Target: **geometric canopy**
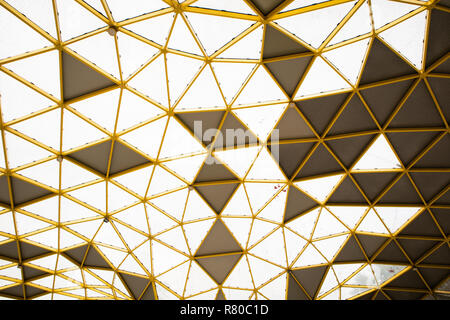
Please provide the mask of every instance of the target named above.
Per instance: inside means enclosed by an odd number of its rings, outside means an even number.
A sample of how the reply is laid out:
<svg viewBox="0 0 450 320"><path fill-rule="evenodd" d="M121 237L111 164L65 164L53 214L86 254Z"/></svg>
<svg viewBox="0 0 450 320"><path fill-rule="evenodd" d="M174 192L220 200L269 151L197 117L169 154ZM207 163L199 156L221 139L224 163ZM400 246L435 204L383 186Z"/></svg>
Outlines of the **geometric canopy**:
<svg viewBox="0 0 450 320"><path fill-rule="evenodd" d="M36 1L0 0L0 299L115 299L124 300L175 299L332 299L448 299L450 295L450 128L450 35L450 5L448 0L340 0L320 1L298 0L183 0L121 1L44 0Z"/></svg>

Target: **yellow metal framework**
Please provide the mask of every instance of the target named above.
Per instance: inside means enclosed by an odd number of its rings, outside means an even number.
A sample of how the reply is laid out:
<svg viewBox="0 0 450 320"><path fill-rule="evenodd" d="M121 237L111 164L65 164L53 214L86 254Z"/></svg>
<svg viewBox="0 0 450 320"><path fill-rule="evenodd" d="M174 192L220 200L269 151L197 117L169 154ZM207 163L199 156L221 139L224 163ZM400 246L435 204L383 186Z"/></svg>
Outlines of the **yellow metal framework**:
<svg viewBox="0 0 450 320"><path fill-rule="evenodd" d="M233 110L250 107L246 106L231 107L245 86L256 72L256 68L242 86L233 100L227 103L218 80L211 66L211 62L223 63L231 61L236 62L258 64L260 68L267 68L265 63L279 61L286 59L311 55L315 58L326 52L363 39L374 38L380 33L424 11L430 11L436 8L443 11L449 12L448 8L441 6L434 0L426 2L413 0L398 0L401 2L418 5L418 8L378 29L374 28L372 23L372 31L334 45L327 46L331 40L365 1L361 0L354 6L318 48L314 48L303 42L304 46L310 49L311 53L293 55L277 58L263 59L262 52L259 60L218 59L221 53L234 45L251 32L264 25L264 33L267 25L271 26L297 42L301 42L294 35L288 32L275 23L278 19L341 4L350 1L346 0L329 1L285 12L280 12L294 0L285 1L266 17L260 14L251 1L244 0L249 7L255 10L255 14L253 15L194 7L196 0L188 0L180 4L176 1L164 0L170 7L122 21L115 21L108 6L107 0L100 0L107 17L105 16L81 0L74 0L80 5L105 23L104 27L63 42L58 31L58 37L54 38L5 0L0 0L0 5L53 44L45 48L0 60L0 71L6 74L54 102L54 105L29 115L6 122L0 116L0 123L3 146L3 151L6 167L0 169L0 174L7 177L10 199L13 199L13 192L11 186L11 177L18 178L51 192L51 195L25 203L29 205L44 200L56 194L60 204L62 198L67 198L92 211L98 213L98 217L88 218L82 221L92 221L108 218L110 224L118 234L126 249L110 246L113 250L121 251L133 257L143 270L147 272L146 278L152 281L146 286L153 285L154 296L159 297L155 284L159 285L179 299L191 298L185 295L187 283L185 283L182 295L176 292L158 278L176 268L181 264L174 266L155 278L153 271L153 265L151 270L147 270L144 264L135 256L134 251L121 236L115 224L120 224L148 238L139 246L146 244L148 240L167 246L167 244L159 239L159 235L184 225L178 221L154 204L150 200L184 189L188 187L188 198L194 187L234 182L241 184L248 181L246 175L235 180L191 183L182 176L163 165L174 158L159 159L162 143L155 158L150 157L139 149L122 139L122 136L166 116L170 119L175 116L177 104L189 90L193 83L205 68L211 68L222 97L226 104L223 117L217 130L221 129L227 115ZM417 74L360 86L359 83L354 84L350 83L339 69L325 59L323 60L348 83L350 88L343 91L349 93L348 97L322 134L318 133L303 114L299 113L314 134L313 138L289 140L289 143L312 142L314 145L292 176L292 178L285 176L285 181L271 180L252 181L248 183L279 183L283 185L262 208L252 214L252 226L255 220L273 222L257 216L275 198L289 187L295 187L294 182L298 182L294 178L307 162L316 149L320 146L324 146L342 168L342 172L354 183L367 202L367 209L354 228L342 233L348 235L363 234L376 235L390 239L376 252L381 252L391 241L396 243L408 259L407 268L391 279L396 278L410 270L414 270L424 282L426 289L384 288L386 283L381 286L365 287L370 289L351 298L357 298L362 295L371 292L377 292L389 299L389 290L407 291L428 294L440 293L440 291L434 291L434 287L429 285L418 269L424 260L435 252L442 246L449 246L449 240L447 236L430 209L437 208L450 209L448 205L435 205L436 200L450 190L450 185L446 187L430 201L426 201L412 178L410 173L421 172L450 172L450 168L428 169L418 169L413 167L429 150L450 133L449 125L445 118L443 111L427 79L429 77L435 77L450 78L448 74L429 73L448 59L448 53L428 69L424 66L419 70L417 70ZM32 264L35 259L57 254L56 266L62 250L49 248L39 243L33 242L25 238L57 227L58 235L62 229L81 238L90 246L96 246L95 236L100 229L90 239L77 234L67 226L81 221L79 220L62 223L50 220L21 209L24 205L15 206L12 200L10 206L0 204L4 208L0 213L12 212L15 234L13 235L0 231L0 235L8 239L1 243L17 242L18 252L18 260L10 259L10 263L0 266L0 280L5 280L13 282L1 288L3 290L23 283L23 297L27 298L25 284L51 293L51 297L55 294L74 298L91 299L70 292L71 289L83 289L86 293L88 289L98 293L102 297L97 299L131 299L133 295L129 292L123 292L112 284L93 272L94 268L84 266L83 260L80 267L84 272L97 279L103 284L90 285L85 282L76 281L64 274L72 269L58 269L50 270ZM352 167L346 167L327 144L336 139L355 137L371 134L382 135L393 132L421 132L429 131L438 132L437 137L412 161L406 167L398 158L401 168L382 171L400 173L378 197L372 201L366 196L364 191L353 176ZM67 101L59 100L34 84L11 71L7 68L6 64L58 49L61 59L62 51L72 56L112 81L116 85ZM378 234L355 231L371 209L374 211L387 230L390 230L378 214L375 207L379 201L401 177L407 177L421 198L423 210L417 213L415 217L425 211L431 216L441 232L441 237L421 236L408 236L400 235L402 228L395 233L383 234ZM69 45L96 35L109 29L113 28L158 49L159 53L155 55L137 70L128 78L122 78L121 65L121 60L117 44L117 35L114 35L120 78L116 79L90 61L86 59L67 47ZM165 66L167 70L167 62L165 58L168 53L175 54L202 61L203 65L183 92L178 100L172 105L170 101L170 85L167 80L168 106L162 105L131 87L128 83L137 75L160 56L164 57ZM165 44L158 44L151 41L126 29L127 25L162 15L169 13L176 13L176 19L182 19L188 26L191 34L202 52L203 57L169 48L167 40ZM185 12L191 12L249 20L255 22L255 24L210 56L204 50L194 30L186 19ZM388 127L390 123L422 79L425 83L436 105L445 127L433 128L416 128L394 129ZM138 194L128 189L116 181L115 177L141 169L147 165L139 166L114 175L110 173L111 160L114 147L117 140L153 163L152 173L144 196ZM61 175L59 175L59 188L52 188L42 183L20 175L21 170L34 167L62 157L67 161L70 161L97 176L96 180L92 181L66 189L61 189ZM360 91L364 89L401 81L402 80L413 79L414 83L397 106L384 125L379 123L369 105L365 101ZM116 88L120 89L119 105L117 109L116 119L113 132L108 131L72 107L72 103L88 99L93 96L107 92ZM70 195L72 191L106 181L106 198L108 198L108 186L111 184L130 194L140 201L115 211L108 211L108 201L106 201L106 213L85 203ZM60 145L58 150L39 142L12 128L12 126L56 109L61 111L61 133ZM123 90L128 90L162 110L163 114L134 126L121 132L117 132L117 124ZM377 130L336 135L331 137L327 135L330 130L351 99L355 95L359 97L377 127ZM144 203L148 205L176 223L174 227L154 234L147 234L140 230L123 222L115 217L115 215L134 206L142 205ZM85 121L102 132L107 138L63 152L62 140L64 135L63 128L63 113L72 113ZM8 164L8 152L5 137L6 131L50 152L52 156L38 161L12 168ZM2 275L2 270L19 264L39 269L51 274L58 275L62 278L72 282L74 286L60 289L55 288L55 277L53 281L53 286L49 291L47 287ZM70 153L80 150L84 150L108 140L112 140L111 149L108 162L108 170L105 177L89 167L66 156ZM149 197L148 192L155 169L160 165L187 185ZM399 243L399 239L433 240L439 242L424 254L419 260L413 261ZM19 235L15 218L16 212L48 223L51 226L23 235ZM27 260L22 258L19 242L29 243L52 252ZM249 251L279 229L285 232L285 225L281 222L277 227L251 246L245 246L242 251L244 255L240 258L248 263L248 256L256 256ZM357 288L363 286L345 284L350 279L367 265L373 263L373 258L367 256L362 245L358 240L358 244L365 256L365 263L337 286L341 288L350 287ZM267 298L258 290L272 280L272 279L258 286L254 283L251 267L249 270L254 286L253 290L234 288L236 290L247 290L249 299L262 299ZM169 246L173 250L185 256L189 264L189 271L194 261L195 252L186 253ZM314 247L314 241L331 238L339 235L326 236L318 239L306 238L298 234L296 235ZM59 22L57 0L52 1L56 26L59 31ZM326 298L336 287L318 296L311 296L304 290L309 299L315 299ZM287 266L280 266L283 270L276 278L287 275L294 262ZM275 103L291 103L295 94L290 97L278 83L279 88L286 94L286 99ZM321 211L327 210L327 200L333 195L332 191L325 201L319 205ZM201 221L222 219L218 216L205 218L186 223L196 223ZM331 92L305 98L305 100L312 99L318 96L325 96L335 94L340 92ZM427 265L428 267L449 269L448 265ZM259 141L254 145L262 145L265 149L272 144ZM365 151L369 149L372 144L369 144L354 163L364 155ZM61 97L63 96L63 86L61 73L60 79ZM108 270L113 270L116 274L120 268L111 266ZM162 138L164 140L169 121L167 121ZM296 87L297 92L304 79L304 75ZM178 159L195 156L196 154L191 155L174 157ZM397 55L411 66L411 63L401 55ZM210 291L223 288L222 284L217 283L217 287ZM274 262L258 257L258 258L276 266ZM298 253L297 258L306 250L306 246ZM169 32L168 39L176 23L173 23ZM251 208L251 202L249 196L245 190L247 199ZM224 256L231 253L224 253L210 256ZM182 111L185 113L198 112L198 110ZM343 203L339 205L355 206L351 203ZM198 292L193 296L199 296L206 292ZM329 211L334 217L345 225L339 218ZM270 102L259 104L263 106L272 104ZM192 137L201 143L195 135L191 133ZM235 216L235 218L249 218L246 216ZM183 214L186 210L187 200L184 205ZM210 154L214 154L213 150L206 150ZM317 225L319 218L314 223L314 229ZM330 266L334 263L330 261L326 265ZM62 162L60 162L59 167L61 173ZM229 169L233 170L226 164L222 164ZM334 255L337 256L344 246ZM392 150L395 154L395 148L391 145ZM43 293L38 296L44 296L48 293ZM428 15L427 25L430 19L430 15ZM312 62L304 74L306 75ZM240 123L247 128L245 122ZM44 275L37 278L38 279L48 276ZM383 43L389 48L389 43ZM330 267L329 272L335 272ZM286 297L289 289L286 287ZM108 292L101 289L111 289ZM121 274L128 272L121 270ZM425 43L428 41L426 34ZM281 144L287 142L281 140ZM339 183L334 189L338 189ZM60 218L61 212L57 212ZM108 245L102 244L102 246L108 247ZM363 64L361 70L365 69ZM252 164L247 172L251 170ZM330 174L318 176L329 176ZM1 259L7 261L6 257ZM189 132L188 128L182 124ZM400 204L395 206L405 206ZM398 264L393 261L393 265ZM87 250L84 258L86 259ZM62 64L60 69L62 73ZM301 284L297 284L303 288Z"/></svg>

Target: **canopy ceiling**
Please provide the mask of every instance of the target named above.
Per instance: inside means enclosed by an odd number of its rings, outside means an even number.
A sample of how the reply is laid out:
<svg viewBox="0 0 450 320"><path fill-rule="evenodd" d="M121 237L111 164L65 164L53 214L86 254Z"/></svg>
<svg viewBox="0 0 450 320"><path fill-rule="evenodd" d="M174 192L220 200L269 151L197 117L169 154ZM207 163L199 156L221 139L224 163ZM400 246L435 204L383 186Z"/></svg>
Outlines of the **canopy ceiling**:
<svg viewBox="0 0 450 320"><path fill-rule="evenodd" d="M449 61L450 1L389 0L179 0L126 1L112 0L42 0L36 1L0 0L0 298L8 299L448 299L450 210ZM227 139L227 132L246 132L245 139Z"/></svg>

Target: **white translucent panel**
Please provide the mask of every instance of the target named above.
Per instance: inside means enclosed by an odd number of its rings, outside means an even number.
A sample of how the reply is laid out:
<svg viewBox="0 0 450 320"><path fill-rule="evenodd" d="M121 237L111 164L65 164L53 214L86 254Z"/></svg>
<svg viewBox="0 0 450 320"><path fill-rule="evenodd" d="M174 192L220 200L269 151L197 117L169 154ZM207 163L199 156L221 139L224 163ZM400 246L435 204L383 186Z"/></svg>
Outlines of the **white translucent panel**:
<svg viewBox="0 0 450 320"><path fill-rule="evenodd" d="M286 298L286 289L287 280L286 282L287 274L288 273L284 273L284 274L271 281L270 283L265 285L261 288L258 291L270 300L285 300ZM260 296L257 297L260 298Z"/></svg>
<svg viewBox="0 0 450 320"><path fill-rule="evenodd" d="M316 241L315 240L314 245L322 254L328 261L332 261L333 259L341 248L349 236L347 235L343 235L335 237L334 237Z"/></svg>
<svg viewBox="0 0 450 320"><path fill-rule="evenodd" d="M82 219L94 217L99 214L67 198L61 196L60 209L60 222L67 222Z"/></svg>
<svg viewBox="0 0 450 320"><path fill-rule="evenodd" d="M380 285L387 281L405 269L408 266L396 265L381 264L375 263L377 264L371 264L371 266L373 270L378 283Z"/></svg>
<svg viewBox="0 0 450 320"><path fill-rule="evenodd" d="M267 237L250 250L249 249L249 253L253 254L261 258L272 262L281 266L285 267L287 266L285 245L283 233L281 227L274 232Z"/></svg>
<svg viewBox="0 0 450 320"><path fill-rule="evenodd" d="M250 255L247 255L251 272L254 280L255 287L258 287L268 281L272 279L283 271L283 269L272 264L262 260L254 257Z"/></svg>
<svg viewBox="0 0 450 320"><path fill-rule="evenodd" d="M185 13L188 20L199 39L207 54L211 55L220 48L226 44L253 24L253 21L244 20L206 14L190 13Z"/></svg>
<svg viewBox="0 0 450 320"><path fill-rule="evenodd" d="M20 82L0 71L0 86L2 89L1 103L3 120L5 122L24 116L36 111L55 104L55 103L42 95L26 86Z"/></svg>
<svg viewBox="0 0 450 320"><path fill-rule="evenodd" d="M263 32L263 28L264 27L260 26L239 40L223 52L217 56L219 58L234 59L246 59L259 60L261 57L262 44Z"/></svg>
<svg viewBox="0 0 450 320"><path fill-rule="evenodd" d="M101 225L101 226L94 239L95 243L101 243L103 244L112 246L123 249L126 249L122 241L113 227L111 223L106 223L106 222Z"/></svg>
<svg viewBox="0 0 450 320"><path fill-rule="evenodd" d="M158 49L122 32L118 32L117 35L118 46L120 57L120 63L122 74L125 78L127 78L159 51Z"/></svg>
<svg viewBox="0 0 450 320"><path fill-rule="evenodd" d="M16 279L22 279L21 270L21 269L16 267L18 266L16 265L13 266L8 268L1 269L0 271L0 275L6 277Z"/></svg>
<svg viewBox="0 0 450 320"><path fill-rule="evenodd" d="M28 1L26 0L8 0L7 2L9 3L20 12L43 29L48 33L54 38L57 39L55 21L53 7L52 2L47 0Z"/></svg>
<svg viewBox="0 0 450 320"><path fill-rule="evenodd" d="M374 209L370 209L366 216L365 216L363 220L359 225L357 229L357 231L369 232L374 233L388 234L389 233L385 226L382 223L373 210Z"/></svg>
<svg viewBox="0 0 450 320"><path fill-rule="evenodd" d="M286 246L286 250L288 265L290 265L307 243L306 241L298 236L288 229L284 227L284 238Z"/></svg>
<svg viewBox="0 0 450 320"><path fill-rule="evenodd" d="M344 176L343 174L334 175L323 177L300 181L294 183L297 187L316 199L320 202L324 202Z"/></svg>
<svg viewBox="0 0 450 320"><path fill-rule="evenodd" d="M56 291L56 289L61 289L68 288L77 287L77 284L62 277L54 275L54 282L53 287Z"/></svg>
<svg viewBox="0 0 450 320"><path fill-rule="evenodd" d="M376 29L403 16L408 13L419 7L416 5L394 1L386 0L372 0L371 3L374 25Z"/></svg>
<svg viewBox="0 0 450 320"><path fill-rule="evenodd" d="M15 283L14 281L4 280L5 279L0 279L0 288L5 287L7 286ZM0 299L0 300L4 298L6 300L10 298L3 297L1 298ZM11 300L13 300L12 297ZM0 273L1 275L1 270Z"/></svg>
<svg viewBox="0 0 450 320"><path fill-rule="evenodd" d="M249 63L225 63L212 63L211 65L216 76L227 103L231 102L232 99L243 85L245 81L248 77L255 66L255 64Z"/></svg>
<svg viewBox="0 0 450 320"><path fill-rule="evenodd" d="M184 233L183 234L183 229L179 226L163 233L162 234L155 237L171 247L183 252L186 254L190 254L189 250ZM156 260L159 257L155 257Z"/></svg>
<svg viewBox="0 0 450 320"><path fill-rule="evenodd" d="M61 113L59 108L54 110L53 110L18 123L12 126L12 128L56 150L60 150L60 137Z"/></svg>
<svg viewBox="0 0 450 320"><path fill-rule="evenodd" d="M26 237L26 239L27 239L40 244L51 248L56 249L59 247L58 242L58 230L55 228L48 231L43 232Z"/></svg>
<svg viewBox="0 0 450 320"><path fill-rule="evenodd" d="M195 177L199 171L206 157L206 154L201 154L203 155L190 156L165 162L162 164L167 168L171 170L176 174L182 178L183 178L189 182L192 182Z"/></svg>
<svg viewBox="0 0 450 320"><path fill-rule="evenodd" d="M157 166L153 175L148 191L147 196L152 196L167 191L176 189L187 185L182 181L161 167Z"/></svg>
<svg viewBox="0 0 450 320"><path fill-rule="evenodd" d="M352 1L351 2L345 3L308 12L276 20L277 23L287 30L314 47L318 48L326 38L343 19L356 2Z"/></svg>
<svg viewBox="0 0 450 320"><path fill-rule="evenodd" d="M265 142L273 128L278 121L287 106L284 102L283 104L279 104L264 106L245 108L233 110L233 113L239 117L256 135L260 139Z"/></svg>
<svg viewBox="0 0 450 320"><path fill-rule="evenodd" d="M164 274L158 277L157 279L176 293L182 297L184 290L190 266L190 262L186 262L181 265L172 270L171 270Z"/></svg>
<svg viewBox="0 0 450 320"><path fill-rule="evenodd" d="M384 39L389 45L397 51L415 66L417 70L422 70L423 58L423 53L425 33L427 22L427 11L422 11L422 12L414 16L395 26L388 29L380 34L380 37Z"/></svg>
<svg viewBox="0 0 450 320"><path fill-rule="evenodd" d="M148 223L150 227L150 232L153 234L157 234L163 231L173 227L177 225L177 222L157 210L151 206L146 206L147 210Z"/></svg>
<svg viewBox="0 0 450 320"><path fill-rule="evenodd" d="M136 258L140 265L142 265L146 273L149 274L151 273L151 258L150 241L146 241L145 243L140 245L138 248L133 251L134 257Z"/></svg>
<svg viewBox="0 0 450 320"><path fill-rule="evenodd" d="M331 40L328 44L329 45L335 44L367 33L371 32L372 28L371 24L370 11L368 3L364 2L354 14L350 18Z"/></svg>
<svg viewBox="0 0 450 320"><path fill-rule="evenodd" d="M186 298L188 300L213 300L216 298L218 289L214 289L209 291L208 291Z"/></svg>
<svg viewBox="0 0 450 320"><path fill-rule="evenodd" d="M309 239L316 223L319 213L321 210L320 206L313 210L294 219L289 221L286 225L286 227L307 239Z"/></svg>
<svg viewBox="0 0 450 320"><path fill-rule="evenodd" d="M184 187L184 189L167 194L160 197L155 198L149 201L181 222L184 211L185 206L187 201L188 189Z"/></svg>
<svg viewBox="0 0 450 320"><path fill-rule="evenodd" d="M128 82L130 86L138 90L153 100L165 106L168 104L168 100L166 80L164 57L165 56L161 55L153 61L133 78Z"/></svg>
<svg viewBox="0 0 450 320"><path fill-rule="evenodd" d="M113 249L103 246L97 246L97 247L106 258L114 267L118 267L123 261L126 257L128 253L121 251Z"/></svg>
<svg viewBox="0 0 450 320"><path fill-rule="evenodd" d="M189 296L201 292L209 290L217 286L217 285L205 271L199 266L195 260L193 260L190 267L189 274L185 289L184 296Z"/></svg>
<svg viewBox="0 0 450 320"><path fill-rule="evenodd" d="M4 131L6 148L7 148L7 154L9 166L10 169L48 157L52 154L44 149L37 146L11 133Z"/></svg>
<svg viewBox="0 0 450 320"><path fill-rule="evenodd" d="M362 67L369 43L371 39L365 39L321 54L336 67L352 84L356 84L358 77L361 72Z"/></svg>
<svg viewBox="0 0 450 320"><path fill-rule="evenodd" d="M188 58L177 54L170 54L170 53L166 55L167 65L167 76L169 85L169 89L171 105L175 102L186 88L191 81L204 63L200 60Z"/></svg>
<svg viewBox="0 0 450 320"><path fill-rule="evenodd" d="M245 183L246 190L250 203L253 213L258 212L263 206L266 203L277 193L279 188L282 187L282 184L274 183Z"/></svg>
<svg viewBox="0 0 450 320"><path fill-rule="evenodd" d="M106 186L104 182L99 182L101 183L96 183L88 186L77 189L68 193L69 195L74 197L88 204L93 207L105 212L106 210Z"/></svg>
<svg viewBox="0 0 450 320"><path fill-rule="evenodd" d="M99 19L94 15L80 5L74 1L56 0L56 6L58 11L59 19L59 23L61 32L62 40L67 40L94 30L103 27L107 25Z"/></svg>
<svg viewBox="0 0 450 320"><path fill-rule="evenodd" d="M341 300L346 300L361 294L365 292L370 290L370 288L366 288L348 287L343 287L340 289L341 293Z"/></svg>
<svg viewBox="0 0 450 320"><path fill-rule="evenodd" d="M287 193L286 188L280 192L274 199L270 201L268 205L263 208L258 214L258 218L265 219L278 223L282 223L284 216L284 210L286 206Z"/></svg>
<svg viewBox="0 0 450 320"><path fill-rule="evenodd" d="M52 300L79 300L79 298L76 298L71 296L65 295L64 293L58 294L60 293L55 293L53 294L52 295ZM79 289L81 290L69 290L65 292L70 293L74 292L76 294L83 294L80 298L85 298L85 290L83 289Z"/></svg>
<svg viewBox="0 0 450 320"><path fill-rule="evenodd" d="M31 265L35 265L52 271L53 272L55 270L57 258L57 254L50 254L52 255L44 256L46 257L36 259L30 262Z"/></svg>
<svg viewBox="0 0 450 320"><path fill-rule="evenodd" d="M313 239L316 239L322 237L340 233L349 231L348 229L333 216L326 210L322 210L320 214L319 219L316 225L314 232Z"/></svg>
<svg viewBox="0 0 450 320"><path fill-rule="evenodd" d="M158 108L139 96L134 94L127 90L123 90L122 95L120 108L118 121L117 126L117 131L121 131L137 124L145 120L153 118L164 113L163 110Z"/></svg>
<svg viewBox="0 0 450 320"><path fill-rule="evenodd" d="M184 224L182 227L188 243L189 248L192 254L196 252L212 226L215 220L213 219L191 223Z"/></svg>
<svg viewBox="0 0 450 320"><path fill-rule="evenodd" d="M333 265L333 269L337 278L337 280L341 283L342 283L360 268L364 265L361 263L346 263L344 264L335 264ZM362 269L362 270L358 272L358 274L363 270L369 267L367 266ZM349 284L348 282L345 284Z"/></svg>
<svg viewBox="0 0 450 320"><path fill-rule="evenodd" d="M249 300L249 297L254 294L252 290L232 289L227 288L223 288L222 290L227 300Z"/></svg>
<svg viewBox="0 0 450 320"><path fill-rule="evenodd" d="M173 13L170 13L152 18L125 26L126 29L133 31L133 32L159 44L163 44L166 42L169 32L171 26L173 22L174 15Z"/></svg>
<svg viewBox="0 0 450 320"><path fill-rule="evenodd" d="M60 74L59 51L55 50L43 53L19 60L7 64L4 66L23 78L49 93L58 99L60 98Z"/></svg>
<svg viewBox="0 0 450 320"><path fill-rule="evenodd" d="M294 1L290 3L290 4L280 11L280 12L284 12L289 11L300 8L305 7L316 4L329 1L330 0L294 0Z"/></svg>
<svg viewBox="0 0 450 320"><path fill-rule="evenodd" d="M312 95L327 92L337 91L338 90L350 88L350 85L334 70L320 57L317 57L314 61L306 76L302 82L296 94L294 100L304 96Z"/></svg>
<svg viewBox="0 0 450 320"><path fill-rule="evenodd" d="M98 124L109 131L113 133L116 119L117 109L118 108L120 91L119 89L115 89L89 98L72 103L70 106L85 116L91 119Z"/></svg>
<svg viewBox="0 0 450 320"><path fill-rule="evenodd" d="M234 149L230 149L222 151L215 151L214 155L224 163L235 172L238 176L242 177L246 174L256 157L258 153L261 148L258 145L253 147L243 147Z"/></svg>
<svg viewBox="0 0 450 320"><path fill-rule="evenodd" d="M195 189L190 191L183 216L183 222L188 222L193 220L216 216L216 214L207 204L200 196Z"/></svg>
<svg viewBox="0 0 450 320"><path fill-rule="evenodd" d="M359 271L359 272L346 282L347 285L356 285L373 286L377 286L377 283L371 268L368 264L364 268ZM349 272L345 273L346 279L352 273L356 270L351 269L351 273ZM337 271L336 266L337 265L333 266ZM344 280L343 278L341 282Z"/></svg>
<svg viewBox="0 0 450 320"><path fill-rule="evenodd" d="M69 161L63 161L61 171L61 189L65 189L71 187L98 179L98 176L92 173Z"/></svg>
<svg viewBox="0 0 450 320"><path fill-rule="evenodd" d="M49 186L58 190L59 186L59 162L56 160L51 160L29 168L19 171L18 174L26 177Z"/></svg>
<svg viewBox="0 0 450 320"><path fill-rule="evenodd" d="M186 52L199 55L203 55L200 49L188 27L180 14L178 14L175 19L175 23L174 25L168 41L168 48Z"/></svg>
<svg viewBox="0 0 450 320"><path fill-rule="evenodd" d="M115 43L114 38L106 32L103 32L87 38L69 45L68 47L91 62L115 77L120 79Z"/></svg>
<svg viewBox="0 0 450 320"><path fill-rule="evenodd" d="M223 11L227 11L241 13L254 15L255 13L243 2L239 0L228 0L224 2L220 0L200 0L195 2L192 6Z"/></svg>
<svg viewBox="0 0 450 320"><path fill-rule="evenodd" d="M40 278L33 281L30 283L34 284L48 288L52 289L53 287L53 276L45 276L47 277ZM54 267L53 265L53 270L51 271L54 271Z"/></svg>
<svg viewBox="0 0 450 320"><path fill-rule="evenodd" d="M82 1L86 3L104 16L107 17L106 13L102 4L101 0L84 0Z"/></svg>
<svg viewBox="0 0 450 320"><path fill-rule="evenodd" d="M153 275L157 276L162 273L187 260L187 257L171 249L166 246L161 244L156 241L152 241L152 253Z"/></svg>
<svg viewBox="0 0 450 320"><path fill-rule="evenodd" d="M162 137L165 129L168 118L164 117L154 121L130 132L120 137L125 141L129 143L133 146L142 151L151 157L156 158L158 153L161 142Z"/></svg>
<svg viewBox="0 0 450 320"><path fill-rule="evenodd" d="M129 205L138 201L138 199L133 196L129 193L118 187L112 183L108 183L107 187L108 197L108 212L112 212L119 209Z"/></svg>
<svg viewBox="0 0 450 320"><path fill-rule="evenodd" d="M125 271L131 272L132 273L146 276L147 274L137 262L132 255L128 255L120 265L119 269Z"/></svg>
<svg viewBox="0 0 450 320"><path fill-rule="evenodd" d="M59 229L59 249L62 249L71 247L85 243L85 241L69 232L65 230L61 229ZM56 229L53 229L52 232L56 232Z"/></svg>
<svg viewBox="0 0 450 320"><path fill-rule="evenodd" d="M14 234L17 232L15 232L13 216L11 212L7 212L0 214L0 231L6 233L10 234Z"/></svg>
<svg viewBox="0 0 450 320"><path fill-rule="evenodd" d="M329 268L327 273L322 283L319 291L317 295L320 296L327 292L328 292L338 286L338 283L335 275L331 268Z"/></svg>
<svg viewBox="0 0 450 320"><path fill-rule="evenodd" d="M177 105L176 108L178 110L201 109L205 109L224 108L225 104L214 77L210 67L206 66L183 97Z"/></svg>
<svg viewBox="0 0 450 320"><path fill-rule="evenodd" d="M222 220L230 231L234 237L239 243L241 247L245 248L249 237L250 229L252 225L252 221L254 221L250 218L222 218Z"/></svg>
<svg viewBox="0 0 450 320"><path fill-rule="evenodd" d="M285 100L286 97L282 91L268 73L263 66L259 66L259 67L254 73L251 78L242 91L234 103L234 105L240 105L255 104L261 102L281 100ZM265 90L261 90L262 87Z"/></svg>
<svg viewBox="0 0 450 320"><path fill-rule="evenodd" d="M246 177L246 180L278 180L282 181L287 180L286 178L280 169L278 165L272 157L271 153L266 149L268 148L263 147Z"/></svg>
<svg viewBox="0 0 450 320"><path fill-rule="evenodd" d="M131 229L126 227L119 223L115 223L114 226L116 227L120 234L122 238L130 249L133 250L139 245L149 238Z"/></svg>
<svg viewBox="0 0 450 320"><path fill-rule="evenodd" d="M252 216L252 214L246 194L242 183L235 192L223 210L221 214L223 216Z"/></svg>
<svg viewBox="0 0 450 320"><path fill-rule="evenodd" d="M150 232L153 234L158 234L165 230L166 230L173 227L177 225L177 222L167 216L151 206L146 206L147 215L148 219L148 223L150 228Z"/></svg>
<svg viewBox="0 0 450 320"><path fill-rule="evenodd" d="M132 207L114 214L114 219L117 219L124 223L129 225L133 227L146 233L149 233L149 230L147 222L147 218L145 210L143 204L139 204Z"/></svg>
<svg viewBox="0 0 450 320"><path fill-rule="evenodd" d="M368 207L362 206L327 206L328 209L341 221L349 228L352 229L356 226L357 222L361 219L365 212L367 211Z"/></svg>
<svg viewBox="0 0 450 320"><path fill-rule="evenodd" d="M319 251L310 244L306 248L300 256L295 262L293 266L292 265L293 268L298 267L302 267L310 265L317 265L322 264L327 262L323 256L319 253Z"/></svg>
<svg viewBox="0 0 450 320"><path fill-rule="evenodd" d="M20 54L45 47L51 44L42 36L36 32L12 14L2 7L0 7L0 41L2 45L0 49L0 59Z"/></svg>
<svg viewBox="0 0 450 320"><path fill-rule="evenodd" d="M248 243L248 247L250 247L254 245L274 230L279 226L279 225L272 223L256 219L255 219L252 224L251 231Z"/></svg>
<svg viewBox="0 0 450 320"><path fill-rule="evenodd" d="M84 273L84 281L86 285L93 286L100 286L104 285L104 283L96 278L97 277L92 276L87 270L84 270L83 275ZM82 278L81 277L81 282L83 282ZM64 274L67 275L67 273ZM77 269L76 271L78 271Z"/></svg>
<svg viewBox="0 0 450 320"><path fill-rule="evenodd" d="M353 167L353 170L376 170L391 169L402 168L400 163L384 135L379 135L369 148Z"/></svg>
<svg viewBox="0 0 450 320"><path fill-rule="evenodd" d="M155 283L156 292L159 300L178 300L179 298L169 291L157 283Z"/></svg>
<svg viewBox="0 0 450 320"><path fill-rule="evenodd" d="M114 178L113 180L119 182L120 184L142 196L144 196L148 186L151 175L153 170L153 166L149 166L144 168L132 171L119 176Z"/></svg>
<svg viewBox="0 0 450 320"><path fill-rule="evenodd" d="M120 0L108 0L107 3L115 21L120 21L158 10L169 7L163 1L157 0L148 1L136 0L128 0L126 3Z"/></svg>
<svg viewBox="0 0 450 320"><path fill-rule="evenodd" d="M417 213L424 208L418 207L392 207L378 206L374 208L378 214L391 233L394 233L400 229L404 225L414 217Z"/></svg>
<svg viewBox="0 0 450 320"><path fill-rule="evenodd" d="M106 134L96 128L80 118L68 110L64 110L63 123L63 150L67 150L87 144L87 143L102 139L102 138L106 137Z"/></svg>
<svg viewBox="0 0 450 320"><path fill-rule="evenodd" d="M160 152L159 156L161 159L173 157L178 156L183 156L189 154L198 153L206 151L198 140L195 139L192 134L179 123L175 118L171 117L169 121L164 137L164 140Z"/></svg>

